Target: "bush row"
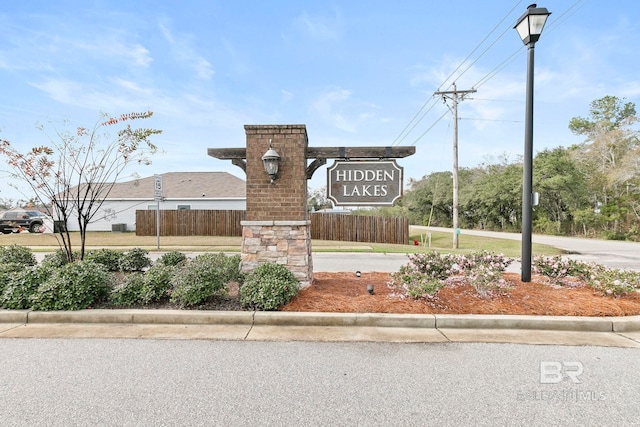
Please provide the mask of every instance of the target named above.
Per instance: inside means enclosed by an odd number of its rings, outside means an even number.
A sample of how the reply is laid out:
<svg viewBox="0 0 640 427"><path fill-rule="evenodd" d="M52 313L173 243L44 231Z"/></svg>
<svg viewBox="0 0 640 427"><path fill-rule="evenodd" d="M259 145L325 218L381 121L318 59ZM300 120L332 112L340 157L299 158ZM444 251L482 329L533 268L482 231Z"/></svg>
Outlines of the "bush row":
<svg viewBox="0 0 640 427"><path fill-rule="evenodd" d="M213 298L228 295L230 282L239 282L239 300L243 307L255 310L275 310L287 303L298 293L300 283L284 265L266 263L246 275L240 272L240 256L208 253L189 259L183 253L176 251L166 253L153 264L146 250L137 248L125 253L105 248L88 252L83 260L69 263L61 250L47 255L39 266L30 248L14 245L0 247L0 308L10 309L57 310L80 310L103 304L119 307L137 306L167 301L183 308L199 306Z"/></svg>
<svg viewBox="0 0 640 427"><path fill-rule="evenodd" d="M487 297L497 292L506 292L510 286L503 278L502 272L515 260L491 252L483 251L465 255L441 254L437 252L421 253L409 255L409 263L402 266L398 272L392 274L388 285L397 296L429 300L434 298L439 290L446 285L446 279L452 276L462 276L466 282L473 287L480 296ZM565 259L558 257L535 256L532 260L532 272L549 278L551 284L555 286L571 286L576 283L566 279L575 278L600 291L607 295L616 296L640 290L640 272L610 269L598 264Z"/></svg>

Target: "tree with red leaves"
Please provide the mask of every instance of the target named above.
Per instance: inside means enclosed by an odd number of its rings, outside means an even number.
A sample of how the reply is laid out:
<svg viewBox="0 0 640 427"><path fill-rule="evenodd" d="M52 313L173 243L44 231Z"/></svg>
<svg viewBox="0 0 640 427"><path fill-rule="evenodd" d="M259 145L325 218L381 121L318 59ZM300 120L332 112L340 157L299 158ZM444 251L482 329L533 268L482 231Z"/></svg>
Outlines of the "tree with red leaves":
<svg viewBox="0 0 640 427"><path fill-rule="evenodd" d="M51 146L36 146L24 154L17 151L9 141L0 139L0 153L13 171L12 177L28 185L43 205L50 206L54 220L67 224L69 221L76 220L79 226L80 238L80 259L84 259L87 227L96 216L115 183L121 178L132 163L147 165L151 163L149 157L157 152L157 148L149 139L154 135L160 134L162 130L143 128L133 128L128 124L117 132L117 137L112 137L105 128L120 125L127 121L137 120L150 118L154 113L150 112L123 114L116 118L105 114L91 129L79 127L73 132L54 130L54 135L50 136ZM57 231L58 242L66 255L69 262L75 260L68 227L60 227Z"/></svg>

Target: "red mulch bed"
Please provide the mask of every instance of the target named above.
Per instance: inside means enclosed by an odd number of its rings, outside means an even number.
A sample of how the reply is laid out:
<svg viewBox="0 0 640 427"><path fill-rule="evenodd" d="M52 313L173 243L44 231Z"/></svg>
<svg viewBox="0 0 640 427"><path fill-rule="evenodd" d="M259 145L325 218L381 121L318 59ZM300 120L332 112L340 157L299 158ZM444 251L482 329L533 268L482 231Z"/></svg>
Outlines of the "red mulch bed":
<svg viewBox="0 0 640 427"><path fill-rule="evenodd" d="M280 310L285 311L316 312L393 313L446 314L510 314L533 315L584 316L624 316L640 314L640 292L618 297L606 296L601 292L574 281L571 287L559 288L551 285L546 277L534 276L529 283L520 282L518 273L505 273L504 278L513 286L510 290L483 298L470 286L459 281L440 290L436 298L430 301L397 298L387 286L390 275L386 273L364 273L359 277L352 273L315 273L312 285L301 291L295 299ZM367 291L368 284L374 285L374 294L370 295Z"/></svg>

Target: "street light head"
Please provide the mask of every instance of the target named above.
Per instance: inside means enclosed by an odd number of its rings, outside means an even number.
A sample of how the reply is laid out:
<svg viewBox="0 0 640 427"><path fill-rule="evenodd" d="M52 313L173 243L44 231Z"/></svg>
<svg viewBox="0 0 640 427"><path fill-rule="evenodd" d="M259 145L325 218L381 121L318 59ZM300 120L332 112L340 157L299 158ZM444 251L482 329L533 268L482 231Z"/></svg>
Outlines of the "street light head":
<svg viewBox="0 0 640 427"><path fill-rule="evenodd" d="M547 19L551 13L545 8L538 8L536 4L532 4L528 8L526 12L520 17L514 27L517 31L522 40L525 45L535 44L539 39Z"/></svg>

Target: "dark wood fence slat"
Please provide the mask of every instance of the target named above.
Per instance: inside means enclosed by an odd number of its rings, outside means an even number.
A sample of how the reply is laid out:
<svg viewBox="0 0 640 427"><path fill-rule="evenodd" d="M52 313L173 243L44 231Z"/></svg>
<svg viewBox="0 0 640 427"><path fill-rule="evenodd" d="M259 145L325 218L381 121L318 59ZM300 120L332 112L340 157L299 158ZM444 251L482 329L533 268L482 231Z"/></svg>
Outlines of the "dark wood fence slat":
<svg viewBox="0 0 640 427"><path fill-rule="evenodd" d="M409 240L409 223L407 219L397 217L393 218L336 214L314 213L310 215L311 221L311 238L319 240L352 241L358 242L375 243L407 244ZM196 235L213 236L242 236L242 231L241 221L245 220L245 211L237 210L161 210L161 236L192 236ZM156 210L137 210L136 215L136 236L156 236Z"/></svg>

